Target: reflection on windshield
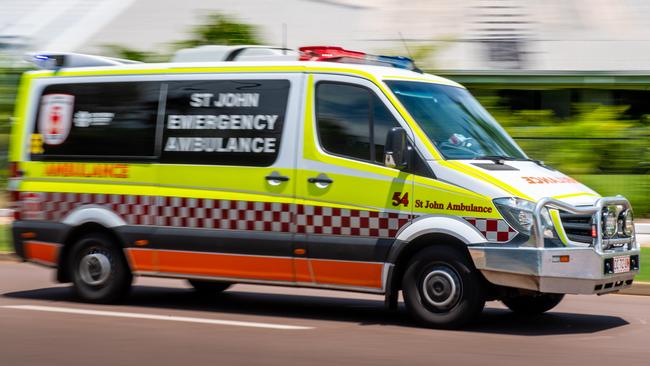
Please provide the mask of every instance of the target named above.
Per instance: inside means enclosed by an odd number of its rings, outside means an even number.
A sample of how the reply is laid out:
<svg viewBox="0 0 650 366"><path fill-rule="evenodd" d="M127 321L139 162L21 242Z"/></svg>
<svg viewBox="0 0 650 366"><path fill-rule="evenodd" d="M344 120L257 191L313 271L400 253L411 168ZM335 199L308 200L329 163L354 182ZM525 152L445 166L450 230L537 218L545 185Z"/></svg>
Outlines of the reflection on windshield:
<svg viewBox="0 0 650 366"><path fill-rule="evenodd" d="M467 90L457 87L422 82L402 81L386 81L386 83L446 159L473 159L498 156L515 159L526 159L525 154L498 124L494 119L470 94Z"/></svg>

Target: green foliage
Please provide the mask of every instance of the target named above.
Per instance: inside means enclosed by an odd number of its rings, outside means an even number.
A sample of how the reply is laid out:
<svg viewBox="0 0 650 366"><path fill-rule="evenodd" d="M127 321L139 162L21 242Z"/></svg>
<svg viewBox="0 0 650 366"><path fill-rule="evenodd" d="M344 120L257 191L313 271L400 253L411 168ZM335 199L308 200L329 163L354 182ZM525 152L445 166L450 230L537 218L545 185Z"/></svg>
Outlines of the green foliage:
<svg viewBox="0 0 650 366"><path fill-rule="evenodd" d="M13 248L11 247L10 234L10 226L8 225L4 225L0 224L0 253L13 251Z"/></svg>
<svg viewBox="0 0 650 366"><path fill-rule="evenodd" d="M538 110L511 111L506 108L499 106L498 99L491 97L479 99L483 104L517 141L530 157L544 161L549 165L568 174L645 174L650 167L647 162L650 157L650 128L640 121L625 119L626 106L610 106L586 103L574 105L572 117L563 120L553 115L552 111Z"/></svg>
<svg viewBox="0 0 650 366"><path fill-rule="evenodd" d="M152 59L163 56L150 52L137 50L124 46L113 44L104 46L108 53L112 55L117 58L127 59L130 60L144 62L156 62Z"/></svg>
<svg viewBox="0 0 650 366"><path fill-rule="evenodd" d="M612 175L590 174L588 175L574 175L573 177L582 183L593 189L603 196L612 196L620 194L627 198L631 203L636 217L650 217L650 195L647 193L650 192L650 175Z"/></svg>
<svg viewBox="0 0 650 366"><path fill-rule="evenodd" d="M249 45L264 44L263 40L258 36L256 28L252 25L240 22L235 19L219 13L215 13L207 16L204 23L194 26L190 32L191 36L189 39L181 41L162 47L164 50L172 50L195 47L203 45ZM168 62L171 56L171 52L166 51L154 52L139 50L120 45L112 44L103 46L107 54L115 57L144 62Z"/></svg>
<svg viewBox="0 0 650 366"><path fill-rule="evenodd" d="M2 194L2 190L6 184L7 178L7 155L11 118L13 114L14 105L20 76L26 69L16 68L0 68L0 195ZM0 196L0 208L4 208L5 206L3 201Z"/></svg>
<svg viewBox="0 0 650 366"><path fill-rule="evenodd" d="M178 48L194 47L204 45L252 45L264 43L257 35L256 28L252 25L239 22L222 14L216 13L207 16L204 24L196 26L191 32L192 36L190 39L176 43Z"/></svg>
<svg viewBox="0 0 650 366"><path fill-rule="evenodd" d="M644 282L650 282L650 248L646 247L642 247L641 250L640 261L639 259L640 265L640 271L639 275L635 277L635 281Z"/></svg>

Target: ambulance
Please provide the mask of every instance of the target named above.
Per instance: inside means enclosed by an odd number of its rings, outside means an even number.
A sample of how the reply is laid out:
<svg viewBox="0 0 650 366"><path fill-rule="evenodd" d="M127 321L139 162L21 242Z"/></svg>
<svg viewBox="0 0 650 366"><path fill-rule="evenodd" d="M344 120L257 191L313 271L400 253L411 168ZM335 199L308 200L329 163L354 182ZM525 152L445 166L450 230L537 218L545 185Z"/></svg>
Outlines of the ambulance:
<svg viewBox="0 0 650 366"><path fill-rule="evenodd" d="M514 312L531 315L551 310L567 294L604 294L630 287L639 269L639 246L635 239L632 206L623 196L602 197L581 183L528 156L463 86L443 78L420 72L409 58L370 55L337 47L305 47L297 51L274 48L212 46L182 53L174 63L148 64L81 54L39 53L29 58L43 69L24 73L20 84L10 146L10 188L15 216L12 233L16 253L25 260L55 268L58 282L70 282L80 300L101 303L117 301L128 293L135 275L185 279L200 293L218 293L237 283L306 287L371 293L384 296L387 307L395 310L401 292L408 312L424 326L451 328L462 326L480 314L486 301L500 300Z"/></svg>

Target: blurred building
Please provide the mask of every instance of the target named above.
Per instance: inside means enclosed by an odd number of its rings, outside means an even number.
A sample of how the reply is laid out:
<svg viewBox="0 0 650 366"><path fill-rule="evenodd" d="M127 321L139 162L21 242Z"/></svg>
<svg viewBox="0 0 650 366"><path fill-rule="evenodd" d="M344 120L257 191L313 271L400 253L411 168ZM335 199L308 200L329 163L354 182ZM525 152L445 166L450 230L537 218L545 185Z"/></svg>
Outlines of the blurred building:
<svg viewBox="0 0 650 366"><path fill-rule="evenodd" d="M395 50L406 53L401 38L406 39L411 47L435 43L443 47L435 55L436 67L451 70L519 69L540 70L646 70L650 60L650 28L645 24L650 15L650 2L643 0L550 0L546 1L516 0L238 0L1 0L0 23L0 48L14 54L37 49L105 53L104 45L117 44L140 50L159 51L171 42L186 38L191 27L201 22L203 15L213 12L221 12L258 26L262 37L270 44L279 45L283 43L282 24L288 25L287 44L291 47L318 44L330 44L365 50Z"/></svg>

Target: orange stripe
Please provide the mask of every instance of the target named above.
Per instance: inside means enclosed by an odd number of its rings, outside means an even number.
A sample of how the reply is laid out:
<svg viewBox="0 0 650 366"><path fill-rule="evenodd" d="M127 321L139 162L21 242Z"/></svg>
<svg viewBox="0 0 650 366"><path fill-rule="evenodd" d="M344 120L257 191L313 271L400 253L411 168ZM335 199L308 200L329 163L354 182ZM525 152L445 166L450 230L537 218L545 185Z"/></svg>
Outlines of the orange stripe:
<svg viewBox="0 0 650 366"><path fill-rule="evenodd" d="M323 284L377 288L382 288L382 279L383 265L379 263L373 263L295 258L288 258L191 252L130 248L127 252L134 271L143 271L215 277L223 277L291 282L313 282ZM314 277L313 279L308 265L312 266Z"/></svg>
<svg viewBox="0 0 650 366"><path fill-rule="evenodd" d="M292 258L263 257L257 256L233 255L193 252L167 251L163 250L129 249L131 258L135 258L132 264L135 271L155 271L163 273L168 273L220 277L226 277L269 280L274 281L286 281L290 282L294 280ZM149 255L140 252L156 252Z"/></svg>
<svg viewBox="0 0 650 366"><path fill-rule="evenodd" d="M24 241L24 251L26 259L29 260L41 262L49 265L56 266L58 263L58 259L59 249L61 245L56 243L52 243L36 241Z"/></svg>
<svg viewBox="0 0 650 366"><path fill-rule="evenodd" d="M316 283L366 287L377 288L382 288L382 273L383 265L378 263L353 262L322 260L312 259L311 262L314 273Z"/></svg>
<svg viewBox="0 0 650 366"><path fill-rule="evenodd" d="M152 250L147 250L127 249L126 251L132 270L137 271L157 271L156 260L156 251Z"/></svg>
<svg viewBox="0 0 650 366"><path fill-rule="evenodd" d="M295 278L296 282L313 282L309 267L309 260L306 258L295 258L294 260Z"/></svg>

